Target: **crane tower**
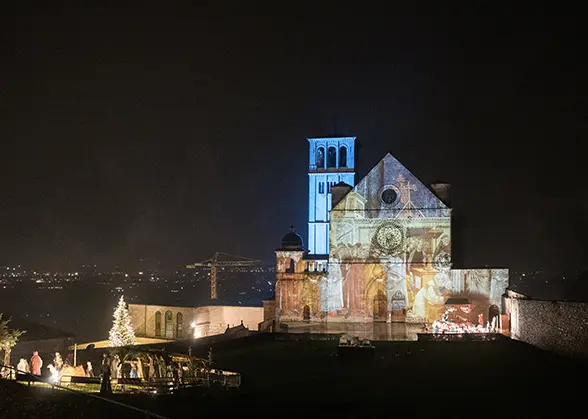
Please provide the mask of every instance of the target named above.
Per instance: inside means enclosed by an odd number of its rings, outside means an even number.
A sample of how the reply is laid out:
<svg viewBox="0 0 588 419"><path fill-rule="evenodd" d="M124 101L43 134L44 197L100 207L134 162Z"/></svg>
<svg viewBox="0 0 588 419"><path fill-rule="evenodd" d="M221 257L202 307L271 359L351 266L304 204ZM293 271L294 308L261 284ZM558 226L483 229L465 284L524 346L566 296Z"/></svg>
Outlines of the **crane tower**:
<svg viewBox="0 0 588 419"><path fill-rule="evenodd" d="M217 299L217 271L219 267L237 267L254 266L260 264L261 261L240 256L228 254L226 253L216 252L212 257L206 260L189 265L185 267L191 269L198 267L210 267L210 299Z"/></svg>

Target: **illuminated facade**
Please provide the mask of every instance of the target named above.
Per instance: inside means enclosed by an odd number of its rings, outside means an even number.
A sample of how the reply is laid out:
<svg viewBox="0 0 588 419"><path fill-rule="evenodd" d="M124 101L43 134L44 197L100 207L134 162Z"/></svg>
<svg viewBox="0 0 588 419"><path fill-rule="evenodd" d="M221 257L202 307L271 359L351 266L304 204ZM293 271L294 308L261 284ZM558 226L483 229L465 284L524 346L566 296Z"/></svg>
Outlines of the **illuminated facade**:
<svg viewBox="0 0 588 419"><path fill-rule="evenodd" d="M229 306L183 307L136 304L128 304L129 313L136 337L167 339L173 340L177 339L198 338L216 335L224 333L227 327L234 327L241 324L250 330L257 330L259 323L263 321L263 307Z"/></svg>
<svg viewBox="0 0 588 419"><path fill-rule="evenodd" d="M332 202L331 195L332 186L342 182L354 187L355 177L355 143L356 137L338 137L336 138L309 138L309 199L308 250L309 254L315 254L324 255L329 253L329 214Z"/></svg>
<svg viewBox="0 0 588 419"><path fill-rule="evenodd" d="M318 149L328 147L330 139L311 139L310 201L309 252L305 252L301 238L293 230L283 238L281 247L276 252L276 300L272 304L274 312L264 317L273 316L278 324L309 323L371 323L386 322L429 323L440 319L446 310L445 302L450 298L466 299L480 322L502 309L501 298L508 284L508 269L452 269L451 250L451 210L448 204L449 184L437 184L427 187L389 153L353 188L353 171L346 173L332 172L339 178L330 180L328 168L314 169L312 161L321 161ZM330 184L329 194L320 195L317 191L318 183L336 182ZM325 236L329 243L328 250L324 251L322 241ZM354 142L355 138L344 139Z"/></svg>

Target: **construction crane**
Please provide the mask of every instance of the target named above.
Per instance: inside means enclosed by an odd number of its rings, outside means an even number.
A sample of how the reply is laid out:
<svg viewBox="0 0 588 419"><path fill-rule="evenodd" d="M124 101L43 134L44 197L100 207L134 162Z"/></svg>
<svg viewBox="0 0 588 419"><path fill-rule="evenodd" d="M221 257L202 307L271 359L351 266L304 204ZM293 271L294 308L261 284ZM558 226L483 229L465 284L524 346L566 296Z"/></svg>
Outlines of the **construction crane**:
<svg viewBox="0 0 588 419"><path fill-rule="evenodd" d="M261 260L256 260L236 255L227 254L227 253L216 252L211 258L203 261L188 265L186 265L186 268L191 269L198 267L210 267L210 299L217 299L217 268L221 267L237 267L254 266L260 264ZM233 260L221 260L221 255L228 259L230 258Z"/></svg>

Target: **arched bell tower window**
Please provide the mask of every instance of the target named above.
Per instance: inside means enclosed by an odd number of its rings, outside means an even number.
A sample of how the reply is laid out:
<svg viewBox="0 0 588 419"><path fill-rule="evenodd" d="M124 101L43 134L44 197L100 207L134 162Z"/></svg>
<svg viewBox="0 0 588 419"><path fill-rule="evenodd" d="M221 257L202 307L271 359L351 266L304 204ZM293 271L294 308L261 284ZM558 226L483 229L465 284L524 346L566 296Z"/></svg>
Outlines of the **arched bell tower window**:
<svg viewBox="0 0 588 419"><path fill-rule="evenodd" d="M327 168L335 168L336 166L337 160L336 162L337 155L337 151L336 147L332 146L328 148L327 161Z"/></svg>
<svg viewBox="0 0 588 419"><path fill-rule="evenodd" d="M339 167L342 168L346 168L347 166L347 149L345 146L341 146L339 150Z"/></svg>
<svg viewBox="0 0 588 419"><path fill-rule="evenodd" d="M294 273L295 271L295 263L293 259L291 258L290 258L286 268L286 272L289 273Z"/></svg>
<svg viewBox="0 0 588 419"><path fill-rule="evenodd" d="M317 169L324 169L325 159L325 150L323 147L319 147L317 150L316 161L316 165Z"/></svg>

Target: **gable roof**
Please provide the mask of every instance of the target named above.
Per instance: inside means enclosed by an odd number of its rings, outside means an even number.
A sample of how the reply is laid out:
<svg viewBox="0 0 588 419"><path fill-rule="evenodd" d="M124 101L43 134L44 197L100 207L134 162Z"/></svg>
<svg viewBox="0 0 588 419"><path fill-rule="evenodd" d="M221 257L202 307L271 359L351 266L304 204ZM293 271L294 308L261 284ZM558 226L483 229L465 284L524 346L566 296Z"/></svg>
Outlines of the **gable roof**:
<svg viewBox="0 0 588 419"><path fill-rule="evenodd" d="M387 153L355 187L344 196L331 211L345 211L347 207L346 201L352 191L365 198L364 210L370 211L383 210L392 212L395 219L404 216L419 217L444 217L449 216L449 207L439 199L435 193L414 175L391 154ZM394 202L386 204L381 201L381 194L386 189L391 189L395 192L390 194L395 198Z"/></svg>

